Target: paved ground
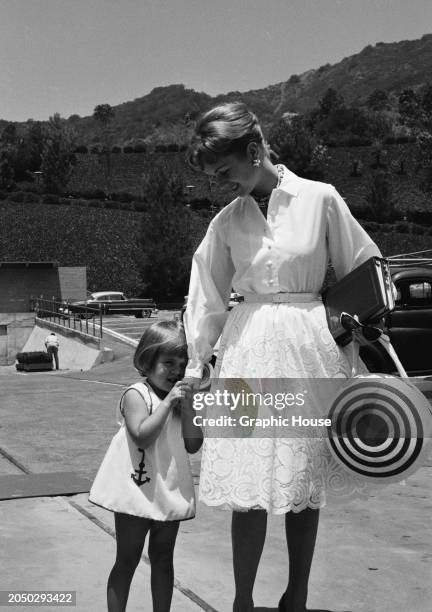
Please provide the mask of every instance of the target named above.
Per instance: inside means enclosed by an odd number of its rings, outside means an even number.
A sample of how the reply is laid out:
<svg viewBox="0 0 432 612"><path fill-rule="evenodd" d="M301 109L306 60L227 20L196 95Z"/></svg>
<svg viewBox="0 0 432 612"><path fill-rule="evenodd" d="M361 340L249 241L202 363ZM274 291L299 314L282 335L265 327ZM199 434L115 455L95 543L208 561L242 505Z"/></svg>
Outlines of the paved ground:
<svg viewBox="0 0 432 612"><path fill-rule="evenodd" d="M128 337L135 340L139 340L146 328L156 321L164 319L172 319L177 311L160 310L157 315L153 315L149 318L140 319L133 316L123 315L105 315L103 319L103 326Z"/></svg>
<svg viewBox="0 0 432 612"><path fill-rule="evenodd" d="M323 510L310 586L309 608L339 612L429 612L432 595L432 539L430 525L432 506L432 468L430 462L402 485L392 485L366 502L357 501L343 506L330 506ZM73 472L93 477L116 427L113 411L123 386L135 379L130 354L119 360L83 373L65 372L17 373L13 367L0 368L1 404L0 447L20 465L32 473ZM77 591L77 611L98 612L105 609L105 583L115 552L112 515L88 502L85 494L69 496L15 499L0 502L1 565L0 590L70 589ZM182 524L176 551L176 588L172 610L182 612L204 610L230 612L233 593L230 541L230 515L225 512L200 505L196 519ZM282 517L273 517L269 523L268 535L255 589L256 610L273 612L285 585L287 564ZM132 586L129 611L150 610L148 564L143 560ZM0 489L3 477L23 472L4 455L0 455ZM198 477L200 456L193 458L193 471ZM34 609L20 605L19 610Z"/></svg>

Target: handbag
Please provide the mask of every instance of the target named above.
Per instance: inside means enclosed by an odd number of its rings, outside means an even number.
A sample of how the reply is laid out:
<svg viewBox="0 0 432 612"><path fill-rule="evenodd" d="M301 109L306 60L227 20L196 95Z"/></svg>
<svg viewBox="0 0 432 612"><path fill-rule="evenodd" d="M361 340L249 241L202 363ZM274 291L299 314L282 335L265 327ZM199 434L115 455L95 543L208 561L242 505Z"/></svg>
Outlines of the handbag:
<svg viewBox="0 0 432 612"><path fill-rule="evenodd" d="M377 328L368 328L346 315L341 319L353 337L353 376L337 394L332 403L328 415L332 425L328 429L328 443L330 451L336 461L348 472L360 479L377 484L399 482L419 469L428 457L432 432L432 409L427 397L422 391L426 390L421 379L409 379L387 335ZM372 341L380 343L395 363L399 376L392 376L380 374L357 375L357 353L354 345Z"/></svg>
<svg viewBox="0 0 432 612"><path fill-rule="evenodd" d="M337 344L343 346L349 343L351 339L351 333L344 328L341 323L341 314L344 312L357 317L360 323L370 323L378 320L394 309L394 299L391 276L388 261L382 258L373 256L349 273L325 292L322 297L326 312L328 327Z"/></svg>

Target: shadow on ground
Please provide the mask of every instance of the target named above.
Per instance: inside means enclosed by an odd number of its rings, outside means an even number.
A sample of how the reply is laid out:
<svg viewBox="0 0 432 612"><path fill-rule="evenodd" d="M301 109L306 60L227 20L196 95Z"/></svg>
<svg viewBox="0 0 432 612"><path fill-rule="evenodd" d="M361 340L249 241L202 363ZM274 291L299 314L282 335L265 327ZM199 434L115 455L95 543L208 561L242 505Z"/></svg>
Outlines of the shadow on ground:
<svg viewBox="0 0 432 612"><path fill-rule="evenodd" d="M266 607L254 607L254 612L278 612L278 608L276 607L270 607L272 608ZM336 612L335 610L323 609L312 609L308 608L306 612ZM351 612L349 611L342 611L345 612Z"/></svg>

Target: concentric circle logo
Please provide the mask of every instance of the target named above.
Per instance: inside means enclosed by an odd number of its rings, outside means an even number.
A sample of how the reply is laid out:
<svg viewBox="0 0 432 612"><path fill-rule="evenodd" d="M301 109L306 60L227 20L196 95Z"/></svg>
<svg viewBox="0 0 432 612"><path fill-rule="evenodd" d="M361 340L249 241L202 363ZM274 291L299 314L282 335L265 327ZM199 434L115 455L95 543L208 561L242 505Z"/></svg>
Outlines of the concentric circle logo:
<svg viewBox="0 0 432 612"><path fill-rule="evenodd" d="M336 397L333 402L328 415L332 424L328 429L328 440L331 451L336 460L348 470L367 480L378 482L395 482L403 479L420 467L432 430L432 412L428 399L412 384L404 379L372 376L352 379Z"/></svg>

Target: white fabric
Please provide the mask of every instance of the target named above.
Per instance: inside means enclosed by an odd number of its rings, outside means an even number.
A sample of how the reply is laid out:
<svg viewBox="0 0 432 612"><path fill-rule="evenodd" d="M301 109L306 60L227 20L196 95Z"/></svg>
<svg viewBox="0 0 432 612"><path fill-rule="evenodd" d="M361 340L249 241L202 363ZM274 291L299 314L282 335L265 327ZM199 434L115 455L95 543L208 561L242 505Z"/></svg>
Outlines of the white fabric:
<svg viewBox="0 0 432 612"><path fill-rule="evenodd" d="M59 346L59 341L57 336L53 334L50 334L46 337L45 342L45 346L48 347L53 346L58 348Z"/></svg>
<svg viewBox="0 0 432 612"><path fill-rule="evenodd" d="M280 292L282 293L268 294L261 294L253 293L255 294L244 293L244 302L249 303L303 303L316 301L322 297L312 293L299 293Z"/></svg>
<svg viewBox="0 0 432 612"><path fill-rule="evenodd" d="M351 373L350 350L346 352L336 345L328 329L323 302L295 303L243 303L226 313L226 308L231 288L240 293L270 294L284 291L318 293L325 277L329 255L339 279L373 255L380 256L379 249L351 215L344 201L332 186L303 179L286 170L280 188L272 191L266 220L252 197L237 198L214 218L193 259L188 301L184 319L190 357L186 375L199 376L204 362L210 358L214 344L223 329L215 375L224 378L318 378L349 377ZM363 492L363 484L345 472L332 458L325 439L309 438L206 438L204 442L200 481L200 498L205 504L244 510L260 507L274 514L319 507L325 504L327 490L343 497Z"/></svg>
<svg viewBox="0 0 432 612"><path fill-rule="evenodd" d="M211 222L205 237L193 257L187 308L184 317L190 359L186 372L186 376L200 376L203 364L211 358L213 348L223 329L227 316L227 308L231 287L238 293L319 292L325 276L329 255L338 280L373 255L380 255L378 248L350 213L346 204L333 186L300 178L286 169L280 187L271 193L266 221L254 199L250 196L236 199L223 209Z"/></svg>
<svg viewBox="0 0 432 612"><path fill-rule="evenodd" d="M147 449L141 449L136 445L127 431L121 411L121 400L117 412L121 426L111 443L97 474L89 495L89 501L109 510L161 521L183 520L195 517L195 501L194 488L189 461L182 436L181 419L177 414L170 414L158 438ZM134 389L139 392L146 404L150 414L159 407L160 400L149 385L140 382L133 385L126 390ZM141 467L143 472L141 477L137 474ZM132 475L139 480L138 484L133 480Z"/></svg>

